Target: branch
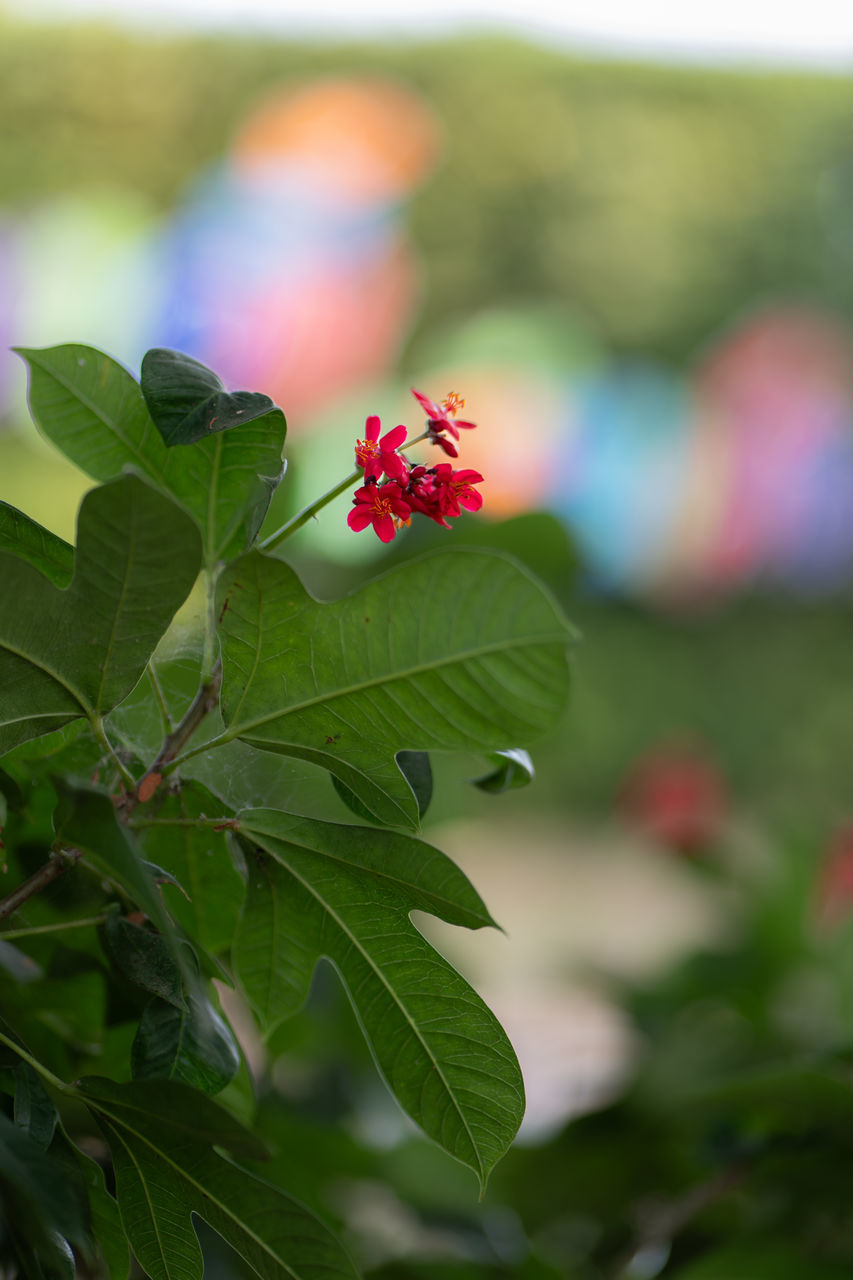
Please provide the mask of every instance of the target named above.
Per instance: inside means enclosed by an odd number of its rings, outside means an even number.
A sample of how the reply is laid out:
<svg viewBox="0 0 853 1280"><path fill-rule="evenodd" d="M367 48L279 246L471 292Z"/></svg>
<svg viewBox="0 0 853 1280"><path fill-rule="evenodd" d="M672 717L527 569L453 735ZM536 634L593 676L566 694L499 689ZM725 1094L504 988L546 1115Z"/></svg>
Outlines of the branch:
<svg viewBox="0 0 853 1280"><path fill-rule="evenodd" d="M183 718L173 731L167 735L157 756L134 789L122 802L121 806L126 819L136 806L147 802L154 794L162 781L167 766L175 759L209 713L214 710L218 703L222 677L222 666L219 658L215 663L210 679L203 682L194 699Z"/></svg>
<svg viewBox="0 0 853 1280"><path fill-rule="evenodd" d="M67 870L76 865L82 856L82 851L69 847L65 847L52 853L48 861L15 890L0 901L0 920L4 919L15 912L31 897L40 892Z"/></svg>

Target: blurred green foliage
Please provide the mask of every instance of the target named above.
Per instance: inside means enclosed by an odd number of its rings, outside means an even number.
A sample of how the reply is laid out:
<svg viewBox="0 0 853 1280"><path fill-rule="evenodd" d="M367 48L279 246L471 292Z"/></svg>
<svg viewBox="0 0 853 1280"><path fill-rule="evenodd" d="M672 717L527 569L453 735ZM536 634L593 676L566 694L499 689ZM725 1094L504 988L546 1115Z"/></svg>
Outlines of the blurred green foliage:
<svg viewBox="0 0 853 1280"><path fill-rule="evenodd" d="M682 360L736 313L759 298L791 295L819 300L853 316L853 245L847 213L853 180L853 82L844 76L668 68L585 60L504 38L461 39L432 44L305 45L247 38L148 38L96 26L38 27L0 21L0 170L5 175L0 201L14 207L81 186L111 182L140 190L165 211L178 200L192 174L221 156L238 121L267 88L326 74L385 74L401 78L425 95L444 126L446 147L438 172L414 198L408 221L429 269L428 291L411 350L452 321L485 307L535 299L580 309L613 349Z"/></svg>

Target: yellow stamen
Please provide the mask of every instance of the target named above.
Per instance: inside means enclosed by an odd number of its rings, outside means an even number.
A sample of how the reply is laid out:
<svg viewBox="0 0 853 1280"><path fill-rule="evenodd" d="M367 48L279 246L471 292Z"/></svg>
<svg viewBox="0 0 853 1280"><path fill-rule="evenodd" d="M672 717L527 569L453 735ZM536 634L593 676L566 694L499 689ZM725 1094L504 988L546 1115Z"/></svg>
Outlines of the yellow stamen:
<svg viewBox="0 0 853 1280"><path fill-rule="evenodd" d="M456 416L457 412L465 407L465 400L455 392L450 392L446 398L441 402L441 406L445 411L448 416Z"/></svg>
<svg viewBox="0 0 853 1280"><path fill-rule="evenodd" d="M372 458L379 456L380 451L377 444L373 442L365 440L357 440L355 447L355 455L357 464L363 467Z"/></svg>

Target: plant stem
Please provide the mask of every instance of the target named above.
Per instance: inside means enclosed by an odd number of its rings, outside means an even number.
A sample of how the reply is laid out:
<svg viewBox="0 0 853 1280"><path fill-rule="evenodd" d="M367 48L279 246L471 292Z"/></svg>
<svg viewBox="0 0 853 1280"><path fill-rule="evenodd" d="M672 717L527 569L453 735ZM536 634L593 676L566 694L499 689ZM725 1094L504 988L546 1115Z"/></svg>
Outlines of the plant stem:
<svg viewBox="0 0 853 1280"><path fill-rule="evenodd" d="M110 743L101 717L93 715L90 719L90 725L94 736L106 755L110 758L118 770L126 786L132 789L136 787L136 780Z"/></svg>
<svg viewBox="0 0 853 1280"><path fill-rule="evenodd" d="M216 631L215 602L217 578L218 574L216 565L208 565L205 570L205 609L204 632L204 645L201 674L203 684L212 679L216 663L214 656L216 644Z"/></svg>
<svg viewBox="0 0 853 1280"><path fill-rule="evenodd" d="M321 509L357 482L362 476L362 470L358 468L341 482L294 516L275 532L258 545L259 550L264 551L273 549L289 537L316 515Z"/></svg>
<svg viewBox="0 0 853 1280"><path fill-rule="evenodd" d="M158 704L164 729L167 734L174 729L174 722L168 708L162 688L152 659L148 664L146 668L155 697Z"/></svg>
<svg viewBox="0 0 853 1280"><path fill-rule="evenodd" d="M76 865L82 856L82 851L69 847L65 847L52 853L48 861L12 892L0 901L0 920L4 919L19 909L28 899L41 891L67 870Z"/></svg>
<svg viewBox="0 0 853 1280"><path fill-rule="evenodd" d="M108 919L106 915L25 928L0 931L0 941L6 941L90 926L98 926Z"/></svg>
<svg viewBox="0 0 853 1280"><path fill-rule="evenodd" d="M193 701L182 719L172 732L167 735L157 756L125 802L124 807L125 819L138 803L145 803L155 792L166 774L172 771L168 766L173 762L196 731L204 719L217 705L221 686L222 670L221 661L216 659L210 678L202 683Z"/></svg>
<svg viewBox="0 0 853 1280"><path fill-rule="evenodd" d="M0 1043L4 1044L56 1089L66 1094L74 1094L76 1091L73 1086L67 1084L56 1076L13 1039L0 1032Z"/></svg>
<svg viewBox="0 0 853 1280"><path fill-rule="evenodd" d="M363 470L359 467L335 486L295 515L274 533L258 544L258 550L265 551L273 549L288 538L311 519L324 507L362 478ZM426 431L400 447L399 452L404 452L430 435Z"/></svg>

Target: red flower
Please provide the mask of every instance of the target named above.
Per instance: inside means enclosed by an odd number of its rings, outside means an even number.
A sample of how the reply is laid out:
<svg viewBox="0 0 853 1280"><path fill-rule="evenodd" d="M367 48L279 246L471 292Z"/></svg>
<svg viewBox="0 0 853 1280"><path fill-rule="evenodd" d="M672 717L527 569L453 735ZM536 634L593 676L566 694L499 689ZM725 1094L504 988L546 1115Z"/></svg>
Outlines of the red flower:
<svg viewBox="0 0 853 1280"><path fill-rule="evenodd" d="M406 500L414 511L424 515L446 528L451 527L442 512L440 502L440 492L436 485L434 471L421 465L412 469L405 495Z"/></svg>
<svg viewBox="0 0 853 1280"><path fill-rule="evenodd" d="M388 432L379 440L380 424L379 416L371 415L366 419L364 440L357 440L355 447L355 459L358 466L364 468L365 480L378 479L384 474L391 480L405 481L408 473L406 462L396 451L406 438L407 430L404 425L399 425Z"/></svg>
<svg viewBox="0 0 853 1280"><path fill-rule="evenodd" d="M400 525L408 523L411 515L411 508L398 484L391 481L380 486L374 481L355 491L353 500L354 506L347 518L348 525L354 532L362 531L371 523L379 539L386 543L393 539Z"/></svg>
<svg viewBox="0 0 853 1280"><path fill-rule="evenodd" d="M441 512L444 516L458 517L461 513L461 508L471 511L479 510L483 504L483 496L472 486L483 482L483 476L478 472L470 469L454 470L448 462L432 468Z"/></svg>
<svg viewBox="0 0 853 1280"><path fill-rule="evenodd" d="M459 440L459 428L473 429L477 424L464 420L456 419L456 412L465 405L465 400L452 391L439 405L413 388L413 394L427 415L427 428L434 443L440 444L444 451L451 456L458 456L454 448L447 441L440 437L440 433L447 431L454 439Z"/></svg>

